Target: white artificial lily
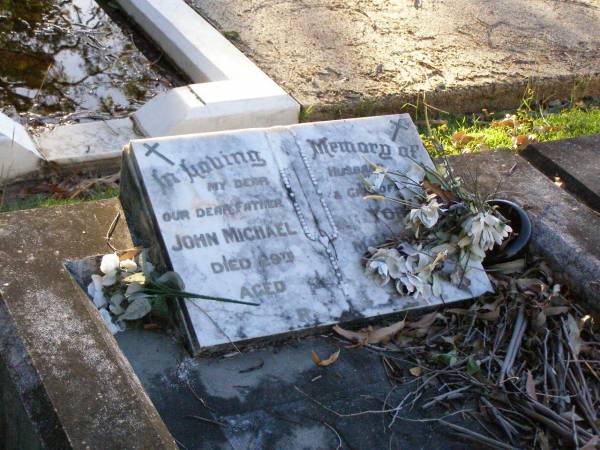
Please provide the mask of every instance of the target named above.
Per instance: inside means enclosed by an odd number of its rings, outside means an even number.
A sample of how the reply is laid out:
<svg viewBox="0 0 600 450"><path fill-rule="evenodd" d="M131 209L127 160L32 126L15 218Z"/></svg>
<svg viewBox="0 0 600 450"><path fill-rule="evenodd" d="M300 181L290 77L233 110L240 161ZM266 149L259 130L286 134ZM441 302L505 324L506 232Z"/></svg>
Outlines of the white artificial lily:
<svg viewBox="0 0 600 450"><path fill-rule="evenodd" d="M439 208L440 206L435 198L432 198L428 203L424 205L419 208L411 209L409 216L409 221L417 227L421 224L430 230L436 224L439 218Z"/></svg>
<svg viewBox="0 0 600 450"><path fill-rule="evenodd" d="M116 272L119 267L119 259L118 255L114 254L107 254L102 257L100 266L100 270L103 274L107 275L111 273Z"/></svg>
<svg viewBox="0 0 600 450"><path fill-rule="evenodd" d="M107 304L107 300L103 293L103 285L102 283L103 277L94 274L92 277L92 282L88 286L87 292L91 296L96 307L100 308Z"/></svg>
<svg viewBox="0 0 600 450"><path fill-rule="evenodd" d="M512 232L512 228L490 212L480 212L470 216L463 222L462 226L465 232L471 239L472 243L472 247L478 247L484 252L492 249L496 244L500 245L504 239Z"/></svg>
<svg viewBox="0 0 600 450"><path fill-rule="evenodd" d="M103 256L101 262L100 266L100 270L104 275L102 278L102 286L110 286L114 285L117 281L117 271L119 268L119 257L115 254L108 254Z"/></svg>
<svg viewBox="0 0 600 450"><path fill-rule="evenodd" d="M402 252L407 254L399 277L397 277L396 288L400 293L417 296L422 295L425 297L429 296L431 292L431 271L427 269L433 259L418 248L407 244L401 246Z"/></svg>
<svg viewBox="0 0 600 450"><path fill-rule="evenodd" d="M403 178L395 181L395 184L399 191L403 199L409 202L414 202L419 197L423 195L424 191L420 185L425 175L425 170L418 164L413 162Z"/></svg>
<svg viewBox="0 0 600 450"><path fill-rule="evenodd" d="M119 268L124 271L131 272L135 272L138 270L138 266L136 262L131 259L125 259L125 260L119 262Z"/></svg>
<svg viewBox="0 0 600 450"><path fill-rule="evenodd" d="M381 286L385 285L389 282L390 277L397 278L402 271L401 267L404 263L404 259L396 249L390 249L382 248L376 250L370 247L369 251L375 252L373 254L367 263L366 268L367 275L368 274L375 277Z"/></svg>

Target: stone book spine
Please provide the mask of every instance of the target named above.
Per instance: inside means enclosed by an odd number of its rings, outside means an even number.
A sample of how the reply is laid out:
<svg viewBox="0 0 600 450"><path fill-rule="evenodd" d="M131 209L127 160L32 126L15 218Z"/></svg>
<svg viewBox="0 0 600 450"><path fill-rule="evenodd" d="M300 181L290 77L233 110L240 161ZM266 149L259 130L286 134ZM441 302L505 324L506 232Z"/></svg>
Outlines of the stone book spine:
<svg viewBox="0 0 600 450"><path fill-rule="evenodd" d="M144 179L132 151L131 145L127 145L123 150L119 197L131 235L132 242L136 245L148 250L150 259L159 271L169 271L173 270L154 212L153 207L144 184ZM177 298L168 302L168 309L171 317L180 333L184 336L185 343L189 351L193 354L199 353L201 350L183 298Z"/></svg>

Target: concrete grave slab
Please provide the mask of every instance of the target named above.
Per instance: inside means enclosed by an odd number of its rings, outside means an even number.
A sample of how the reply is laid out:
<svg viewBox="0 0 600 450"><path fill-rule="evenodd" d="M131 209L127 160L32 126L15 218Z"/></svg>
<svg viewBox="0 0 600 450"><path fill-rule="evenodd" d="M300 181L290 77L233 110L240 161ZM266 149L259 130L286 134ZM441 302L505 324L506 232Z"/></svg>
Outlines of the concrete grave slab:
<svg viewBox="0 0 600 450"><path fill-rule="evenodd" d="M582 201L600 213L600 135L595 135L549 142L532 144L522 151L521 155L528 160L537 168L551 178L558 176L563 183L565 188Z"/></svg>
<svg viewBox="0 0 600 450"><path fill-rule="evenodd" d="M158 248L165 265L181 275L189 292L261 303L258 307L192 300L181 301L182 323L194 351L204 348L217 349L232 342L242 342L313 329L344 321L363 319L475 297L492 288L479 263L473 263L468 275L471 282L469 290L460 290L448 283L444 283L444 296L427 298L400 297L391 286L383 287L365 276L361 259L369 246L380 244L400 233L404 209L364 199L363 177L370 175L369 161L418 179L424 174L415 163L433 165L408 114L271 128L148 140L134 141L124 155L121 195L132 229L140 233L144 246ZM386 191L396 190L389 184L383 186Z"/></svg>
<svg viewBox="0 0 600 450"><path fill-rule="evenodd" d="M30 441L40 440L42 448L133 448L177 448L173 440L144 391L127 360L122 355L94 305L66 271L65 261L107 252L108 248L104 237L116 214L122 212L117 200L111 200L70 206L0 214L0 375L11 382L0 384L0 398L17 398L23 406L28 423L16 423L24 417L12 413L19 407L9 403L0 403L0 425L6 417L12 430L33 430L36 434ZM113 243L120 248L128 248L132 245L125 224L122 220L113 233ZM14 435L6 436L0 428L0 443L10 448L18 448L17 442L2 439L18 439Z"/></svg>
<svg viewBox="0 0 600 450"><path fill-rule="evenodd" d="M312 118L339 118L358 114L372 115L374 111L398 112L407 102L415 105L418 95L426 94L426 103L456 113L519 107L528 83L535 87L540 98L568 98L597 94L600 86L598 67L600 63L600 7L595 0L567 2L537 0L489 2L485 0L350 1L308 0L296 2L220 0L187 0L191 5L223 32L236 33L234 44L305 107L314 106Z"/></svg>

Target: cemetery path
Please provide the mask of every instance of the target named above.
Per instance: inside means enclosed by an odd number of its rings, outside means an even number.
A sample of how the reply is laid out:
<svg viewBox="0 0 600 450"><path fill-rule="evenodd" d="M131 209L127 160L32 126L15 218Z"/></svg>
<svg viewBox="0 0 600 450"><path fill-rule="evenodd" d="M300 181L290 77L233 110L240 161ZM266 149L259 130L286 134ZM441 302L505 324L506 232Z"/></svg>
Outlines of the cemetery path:
<svg viewBox="0 0 600 450"><path fill-rule="evenodd" d="M240 49L305 107L313 105L313 118L327 118L368 114L399 109L407 102L414 102L419 93L426 93L430 104L458 113L476 111L482 108L513 108L519 105L528 79L535 78L539 95L570 97L574 90L576 95L590 94L600 86L600 0L567 1L563 0L505 0L492 2L484 0L354 0L250 1L226 0L187 0L203 15L228 36Z"/></svg>

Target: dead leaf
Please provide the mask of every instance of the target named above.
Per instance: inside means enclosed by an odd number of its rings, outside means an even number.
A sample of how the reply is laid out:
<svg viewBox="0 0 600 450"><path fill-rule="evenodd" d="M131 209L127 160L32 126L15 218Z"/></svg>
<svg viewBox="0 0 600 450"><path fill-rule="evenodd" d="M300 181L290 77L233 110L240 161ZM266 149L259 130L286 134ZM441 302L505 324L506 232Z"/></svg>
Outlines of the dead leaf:
<svg viewBox="0 0 600 450"><path fill-rule="evenodd" d="M440 200L442 202L446 204L455 201L456 199L453 193L445 190L440 186L427 180L423 180L422 183L423 188L429 193L435 194Z"/></svg>
<svg viewBox="0 0 600 450"><path fill-rule="evenodd" d="M142 247L135 247L122 251L119 256L119 260L122 261L128 259L133 259L141 253L143 249Z"/></svg>
<svg viewBox="0 0 600 450"><path fill-rule="evenodd" d="M559 176L555 176L554 179L554 184L557 186L562 188L564 183L563 182Z"/></svg>
<svg viewBox="0 0 600 450"><path fill-rule="evenodd" d="M413 367L409 369L410 374L414 376L415 377L419 377L422 373L422 368L420 367Z"/></svg>
<svg viewBox="0 0 600 450"><path fill-rule="evenodd" d="M424 315L416 322L409 322L407 325L408 328L416 329L425 328L429 328L434 322L439 314L436 310L432 312ZM440 317L444 317L441 314Z"/></svg>
<svg viewBox="0 0 600 450"><path fill-rule="evenodd" d="M467 134L465 131L457 131L450 138L452 142L459 146L463 146L467 144L475 139L475 137Z"/></svg>
<svg viewBox="0 0 600 450"><path fill-rule="evenodd" d="M367 343L371 344L375 344L388 341L395 335L404 328L405 324L404 319L391 325L383 328L375 329L369 332L367 338Z"/></svg>
<svg viewBox="0 0 600 450"><path fill-rule="evenodd" d="M529 397L537 401L537 395L535 385L535 381L533 377L532 373L529 369L527 372L526 389L526 391Z"/></svg>
<svg viewBox="0 0 600 450"><path fill-rule="evenodd" d="M356 342L362 345L366 344L367 337L367 333L362 331L357 332L343 329L337 324L333 326L333 331L352 342Z"/></svg>
<svg viewBox="0 0 600 450"><path fill-rule="evenodd" d="M514 114L513 116L507 116L503 119L498 121L494 121L489 125L492 127L517 127L521 124L520 123Z"/></svg>
<svg viewBox="0 0 600 450"><path fill-rule="evenodd" d="M322 360L315 351L311 351L311 356L314 362L319 366L325 367L330 365L337 361L339 357L341 349L338 349L337 351L332 354L327 358Z"/></svg>
<svg viewBox="0 0 600 450"><path fill-rule="evenodd" d="M537 136L534 134L530 134L526 135L522 135L514 136L512 138L513 148L516 149L521 149L532 143L538 142L537 141Z"/></svg>
<svg viewBox="0 0 600 450"><path fill-rule="evenodd" d="M389 341L391 338L404 328L405 324L405 320L403 320L386 327L374 329L370 328L356 332L344 329L337 325L333 326L333 330L340 335L353 342L359 343L363 345L368 344L376 344Z"/></svg>

